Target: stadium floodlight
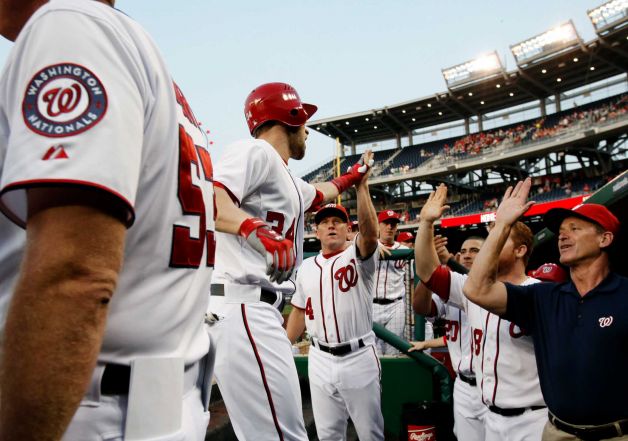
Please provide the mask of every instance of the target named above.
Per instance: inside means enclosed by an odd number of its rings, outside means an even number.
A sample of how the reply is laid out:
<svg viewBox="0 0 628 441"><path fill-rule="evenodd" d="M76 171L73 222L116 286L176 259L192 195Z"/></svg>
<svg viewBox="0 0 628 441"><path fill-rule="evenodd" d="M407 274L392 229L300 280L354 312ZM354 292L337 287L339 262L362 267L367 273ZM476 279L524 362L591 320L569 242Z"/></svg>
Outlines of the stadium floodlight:
<svg viewBox="0 0 628 441"><path fill-rule="evenodd" d="M442 69L442 73L448 88L450 89L454 87L464 85L488 78L498 73L504 73L504 69L496 51L482 55L474 59L446 69Z"/></svg>
<svg viewBox="0 0 628 441"><path fill-rule="evenodd" d="M622 25L625 23L628 16L628 0L611 0L591 10L587 11L587 13L597 33L601 33L618 25Z"/></svg>
<svg viewBox="0 0 628 441"><path fill-rule="evenodd" d="M538 35L517 44L510 46L511 51L518 65L527 64L533 61L572 47L581 44L581 40L571 20L569 21Z"/></svg>

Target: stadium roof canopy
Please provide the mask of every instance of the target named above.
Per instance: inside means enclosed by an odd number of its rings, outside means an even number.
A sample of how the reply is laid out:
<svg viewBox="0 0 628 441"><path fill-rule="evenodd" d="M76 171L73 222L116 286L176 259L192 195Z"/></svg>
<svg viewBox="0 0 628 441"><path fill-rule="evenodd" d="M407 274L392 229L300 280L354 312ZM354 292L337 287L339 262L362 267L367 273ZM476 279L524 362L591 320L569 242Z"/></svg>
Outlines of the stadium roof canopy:
<svg viewBox="0 0 628 441"><path fill-rule="evenodd" d="M571 38L566 38L564 43L548 45L545 33L510 47L517 62L517 69L507 72L500 68L481 78L472 78L468 81L457 84L448 83L448 91L382 108L308 122L308 127L333 138L338 138L343 145L365 144L408 136L418 129L433 127L537 101L628 72L628 11L622 8L616 21L603 20L609 14L599 9L614 5L618 0L612 0L588 13L595 27L597 38L586 43L581 40L570 21L562 25L567 29L573 28ZM603 18L595 17L596 12L605 14ZM522 54L522 49L533 49Z"/></svg>

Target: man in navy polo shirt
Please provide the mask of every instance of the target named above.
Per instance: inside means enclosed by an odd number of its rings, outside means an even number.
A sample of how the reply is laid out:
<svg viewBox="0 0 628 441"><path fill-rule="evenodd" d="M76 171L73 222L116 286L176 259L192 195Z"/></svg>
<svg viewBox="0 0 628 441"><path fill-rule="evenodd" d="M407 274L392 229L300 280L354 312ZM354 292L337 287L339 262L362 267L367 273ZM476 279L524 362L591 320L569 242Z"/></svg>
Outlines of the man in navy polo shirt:
<svg viewBox="0 0 628 441"><path fill-rule="evenodd" d="M549 229L558 234L560 262L570 268L571 281L563 283L544 283L526 286L516 286L496 281L495 277L499 252L504 245L514 222L526 212L534 202L527 202L531 182L529 178L507 190L497 211L495 224L476 259L464 288L465 295L472 301L528 330L533 336L542 391L550 412L543 436L544 441L565 440L628 440L628 376L625 372L628 361L628 279L610 272L608 250L620 228L619 220L604 206L593 204L578 205L571 210L553 209L546 214L545 222Z"/></svg>

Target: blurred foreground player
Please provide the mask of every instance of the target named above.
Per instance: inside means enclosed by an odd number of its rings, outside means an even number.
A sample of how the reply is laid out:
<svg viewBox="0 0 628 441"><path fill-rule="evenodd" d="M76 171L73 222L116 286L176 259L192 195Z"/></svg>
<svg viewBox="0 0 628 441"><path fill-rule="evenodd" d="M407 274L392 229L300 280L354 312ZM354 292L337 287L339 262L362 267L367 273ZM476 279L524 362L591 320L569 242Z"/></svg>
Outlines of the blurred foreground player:
<svg viewBox="0 0 628 441"><path fill-rule="evenodd" d="M203 383L209 341L203 322L213 259L213 210L212 169L206 138L179 88L174 83L156 46L139 24L104 2L80 0L34 1L0 1L0 32L15 43L0 81L0 200L3 214L26 229L25 253L21 265L7 253L3 239L0 267L20 274L13 292L3 284L2 303L12 295L5 328L1 375L0 440L78 440L127 439L204 440L209 417Z"/></svg>

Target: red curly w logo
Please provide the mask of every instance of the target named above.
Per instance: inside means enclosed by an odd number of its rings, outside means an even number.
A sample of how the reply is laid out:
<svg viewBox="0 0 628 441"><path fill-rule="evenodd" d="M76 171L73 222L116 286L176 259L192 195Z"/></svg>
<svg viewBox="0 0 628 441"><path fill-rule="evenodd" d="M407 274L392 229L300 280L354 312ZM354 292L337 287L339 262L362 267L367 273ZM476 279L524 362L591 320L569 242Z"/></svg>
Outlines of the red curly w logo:
<svg viewBox="0 0 628 441"><path fill-rule="evenodd" d="M334 279L338 281L338 286L341 292L348 292L350 288L357 285L358 277L355 260L351 258L350 264L337 270L334 275Z"/></svg>

